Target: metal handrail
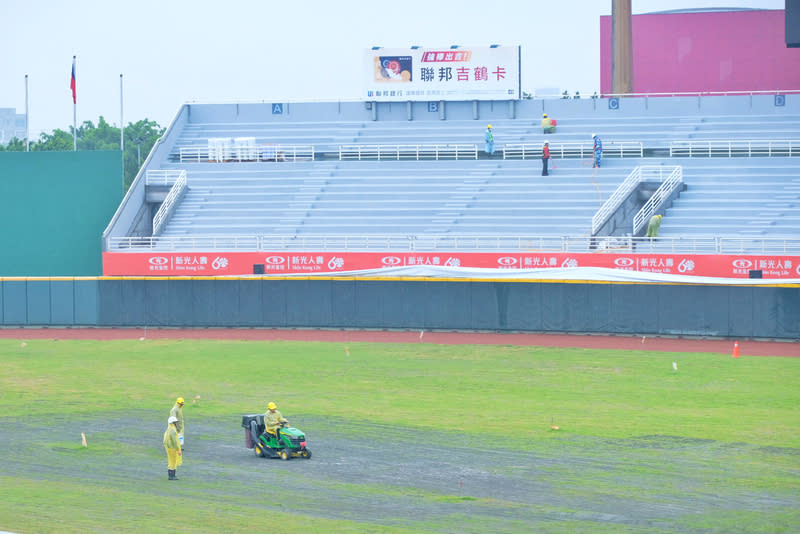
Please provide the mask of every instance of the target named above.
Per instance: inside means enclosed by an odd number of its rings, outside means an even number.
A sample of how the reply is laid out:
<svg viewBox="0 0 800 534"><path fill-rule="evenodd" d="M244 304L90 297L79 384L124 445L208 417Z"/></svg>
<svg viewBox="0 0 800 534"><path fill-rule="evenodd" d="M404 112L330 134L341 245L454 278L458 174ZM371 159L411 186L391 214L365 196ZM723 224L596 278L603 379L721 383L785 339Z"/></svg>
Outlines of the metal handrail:
<svg viewBox="0 0 800 534"><path fill-rule="evenodd" d="M654 239L644 237L618 236L589 237L585 236L464 235L375 235L231 235L128 237L109 238L109 252L116 252L212 250L217 251L267 251L290 250L339 251L448 251L475 252L498 251L547 252L593 252L597 253L622 251L639 254L647 253L732 254L746 253L757 255L779 254L786 255L800 255L800 238L764 238L707 236L683 237L661 237Z"/></svg>
<svg viewBox="0 0 800 534"><path fill-rule="evenodd" d="M595 235L600 228L611 216L634 189L641 180L642 167L635 167L626 178L595 214L592 219L592 234Z"/></svg>
<svg viewBox="0 0 800 534"><path fill-rule="evenodd" d="M130 236L109 238L107 251L128 252L137 252L151 250L169 251L174 250L198 250L196 249L219 251L231 250L244 251L256 251L261 250L259 236L253 235L198 235L194 236Z"/></svg>
<svg viewBox="0 0 800 534"><path fill-rule="evenodd" d="M672 175L675 171L676 167L650 166L639 166L633 170L606 202L601 207L592 218L592 235L596 234L600 229L616 211L625 200L635 189L640 182L645 181L653 181L664 182L664 172L669 172L668 177Z"/></svg>
<svg viewBox="0 0 800 534"><path fill-rule="evenodd" d="M549 143L551 157L562 159L567 158L584 158L592 156L593 142L578 142L566 143ZM603 156L632 157L644 157L644 146L642 142L636 141L609 141L603 143ZM540 158L542 154L542 143L521 143L519 144L508 144L503 146L503 159L515 159Z"/></svg>
<svg viewBox="0 0 800 534"><path fill-rule="evenodd" d="M156 236L160 233L164 225L175 208L178 202L185 192L187 185L187 175L185 170L180 172L178 177L172 186L158 210L153 219L153 235Z"/></svg>
<svg viewBox="0 0 800 534"><path fill-rule="evenodd" d="M670 142L670 157L712 157L716 156L725 157L732 157L737 155L758 156L800 156L800 140L794 139L786 140L678 140Z"/></svg>
<svg viewBox="0 0 800 534"><path fill-rule="evenodd" d="M342 145L338 146L339 160L392 160L411 159L415 160L426 159L478 159L478 147L474 144L422 144L412 145L356 144Z"/></svg>
<svg viewBox="0 0 800 534"><path fill-rule="evenodd" d="M639 231L647 224L655 211L669 198L672 193L680 187L683 182L682 170L682 166L676 166L667 178L648 200L645 204L634 217L633 222L633 235L638 235Z"/></svg>
<svg viewBox="0 0 800 534"><path fill-rule="evenodd" d="M186 170L147 170L145 177L145 184L149 186L171 186L183 175L185 180Z"/></svg>

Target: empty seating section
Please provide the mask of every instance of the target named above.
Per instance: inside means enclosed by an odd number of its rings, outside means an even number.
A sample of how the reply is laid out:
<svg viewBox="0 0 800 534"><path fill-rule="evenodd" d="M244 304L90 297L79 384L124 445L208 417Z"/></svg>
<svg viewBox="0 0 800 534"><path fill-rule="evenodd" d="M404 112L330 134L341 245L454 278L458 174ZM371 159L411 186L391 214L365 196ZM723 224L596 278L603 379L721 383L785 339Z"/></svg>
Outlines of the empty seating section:
<svg viewBox="0 0 800 534"><path fill-rule="evenodd" d="M488 160L483 153L484 120L345 121L249 122L246 117L234 122L186 122L166 157L151 164L150 172L186 171L188 188L161 232L162 237L243 236L561 236L581 238L592 234L592 217L636 165L681 165L686 189L667 211L659 235L665 237L800 238L800 157L689 157L685 143L695 140L778 141L800 138L800 115L643 116L613 115L558 118L558 134L543 135L538 118L492 119L497 155ZM418 161L413 157L358 160L364 146L466 146L475 149L466 157ZM503 147L539 146L546 137L556 158L549 177L541 177L541 161L510 147L511 159L502 159ZM264 162L265 146L309 146L318 157L271 163ZM632 148L605 160L602 168L594 171L588 163L591 133L599 133L610 157L614 143ZM558 159L557 144L569 147L571 159ZM182 153L203 155L181 161ZM220 139L235 140L228 146Z"/></svg>
<svg viewBox="0 0 800 534"><path fill-rule="evenodd" d="M527 143L539 145L546 139L554 143L590 143L591 132L600 133L606 145L620 142L644 143L645 148L669 150L672 142L715 140L720 141L777 141L785 147L788 140L798 141L800 129L800 116L777 116L771 115L675 117L671 116L622 116L611 118L569 118L560 120L557 134L542 134L539 118L492 120L496 147ZM453 120L441 121L429 120L425 121L393 121L265 123L188 123L172 150L172 160L178 160L182 149L189 153L209 150L209 139L230 139L233 147L236 139L252 139L256 146L275 144L294 146L313 146L316 153L338 154L340 146L358 144L381 145L482 145L485 121L469 120Z"/></svg>
<svg viewBox="0 0 800 534"><path fill-rule="evenodd" d="M684 181L688 188L667 212L660 229L659 236L713 235L718 236L749 236L763 238L775 237L800 238L800 162L797 158L699 159L674 158L670 160L683 165Z"/></svg>
<svg viewBox="0 0 800 534"><path fill-rule="evenodd" d="M590 229L592 216L616 186L617 176L612 172L595 176L578 161L565 162L560 168L558 178L541 178L538 162L508 161L470 161L414 162L320 162L267 167L252 165L235 173L228 169L189 171L191 187L162 235L173 236L196 234L315 234L320 235L377 234L552 235L586 235Z"/></svg>

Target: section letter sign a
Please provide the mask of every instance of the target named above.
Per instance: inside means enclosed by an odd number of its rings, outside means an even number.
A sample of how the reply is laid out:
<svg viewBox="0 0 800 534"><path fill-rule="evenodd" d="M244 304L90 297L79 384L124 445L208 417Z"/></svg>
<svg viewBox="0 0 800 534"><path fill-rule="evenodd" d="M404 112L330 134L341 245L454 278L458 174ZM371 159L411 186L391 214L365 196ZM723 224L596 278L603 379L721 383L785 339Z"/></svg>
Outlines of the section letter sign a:
<svg viewBox="0 0 800 534"><path fill-rule="evenodd" d="M390 48L369 49L365 51L365 70L366 88L363 96L366 101L429 101L452 100L515 100L520 98L520 46L497 46L496 47L420 48L408 49Z"/></svg>

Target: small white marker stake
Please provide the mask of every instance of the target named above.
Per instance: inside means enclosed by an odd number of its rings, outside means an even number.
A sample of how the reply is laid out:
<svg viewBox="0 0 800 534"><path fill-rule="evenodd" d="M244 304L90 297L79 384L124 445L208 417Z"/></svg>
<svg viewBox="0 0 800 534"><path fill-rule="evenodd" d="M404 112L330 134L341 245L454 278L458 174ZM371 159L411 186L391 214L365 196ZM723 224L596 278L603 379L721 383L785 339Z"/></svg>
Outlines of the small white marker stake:
<svg viewBox="0 0 800 534"><path fill-rule="evenodd" d="M85 435L86 434L82 432L81 434L82 444L83 447L88 447Z"/></svg>

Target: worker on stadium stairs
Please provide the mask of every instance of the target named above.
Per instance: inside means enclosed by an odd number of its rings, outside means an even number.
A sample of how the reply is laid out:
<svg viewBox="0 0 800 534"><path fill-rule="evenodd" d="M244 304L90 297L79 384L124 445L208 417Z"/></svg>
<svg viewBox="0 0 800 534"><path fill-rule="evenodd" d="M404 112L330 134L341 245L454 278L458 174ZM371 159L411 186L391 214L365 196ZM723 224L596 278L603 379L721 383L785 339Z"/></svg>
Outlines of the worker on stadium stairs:
<svg viewBox="0 0 800 534"><path fill-rule="evenodd" d="M168 426L164 434L163 442L168 458L168 480L178 480L176 472L178 467L182 464L182 454L178 437L177 429L178 419L174 416L168 417Z"/></svg>
<svg viewBox="0 0 800 534"><path fill-rule="evenodd" d="M662 215L658 214L659 215L654 215L650 218L647 229L646 237L650 238L654 238L658 236L659 231L662 218Z"/></svg>
<svg viewBox="0 0 800 534"><path fill-rule="evenodd" d="M549 176L548 169L548 161L551 157L549 147L549 142L544 140L542 155L542 176Z"/></svg>
<svg viewBox="0 0 800 534"><path fill-rule="evenodd" d="M599 168L601 163L602 155L602 143L600 138L596 134L592 134L593 144L593 168Z"/></svg>
<svg viewBox="0 0 800 534"><path fill-rule="evenodd" d="M491 158L494 152L494 140L492 128L491 123L487 127L485 134L485 151L488 157Z"/></svg>
<svg viewBox="0 0 800 534"><path fill-rule="evenodd" d="M278 429L284 425L289 423L289 421L283 417L281 413L277 409L277 405L273 402L268 403L268 409L264 416L265 427L266 431L273 434L279 439Z"/></svg>
<svg viewBox="0 0 800 534"><path fill-rule="evenodd" d="M184 448L184 418L182 412L182 408L185 402L183 397L178 397L175 404L172 408L169 415L176 418L178 422L177 427L179 441L182 451Z"/></svg>
<svg viewBox="0 0 800 534"><path fill-rule="evenodd" d="M550 134L555 133L556 125L554 120L548 117L549 116L545 113L543 116L541 123L541 126L544 134Z"/></svg>

